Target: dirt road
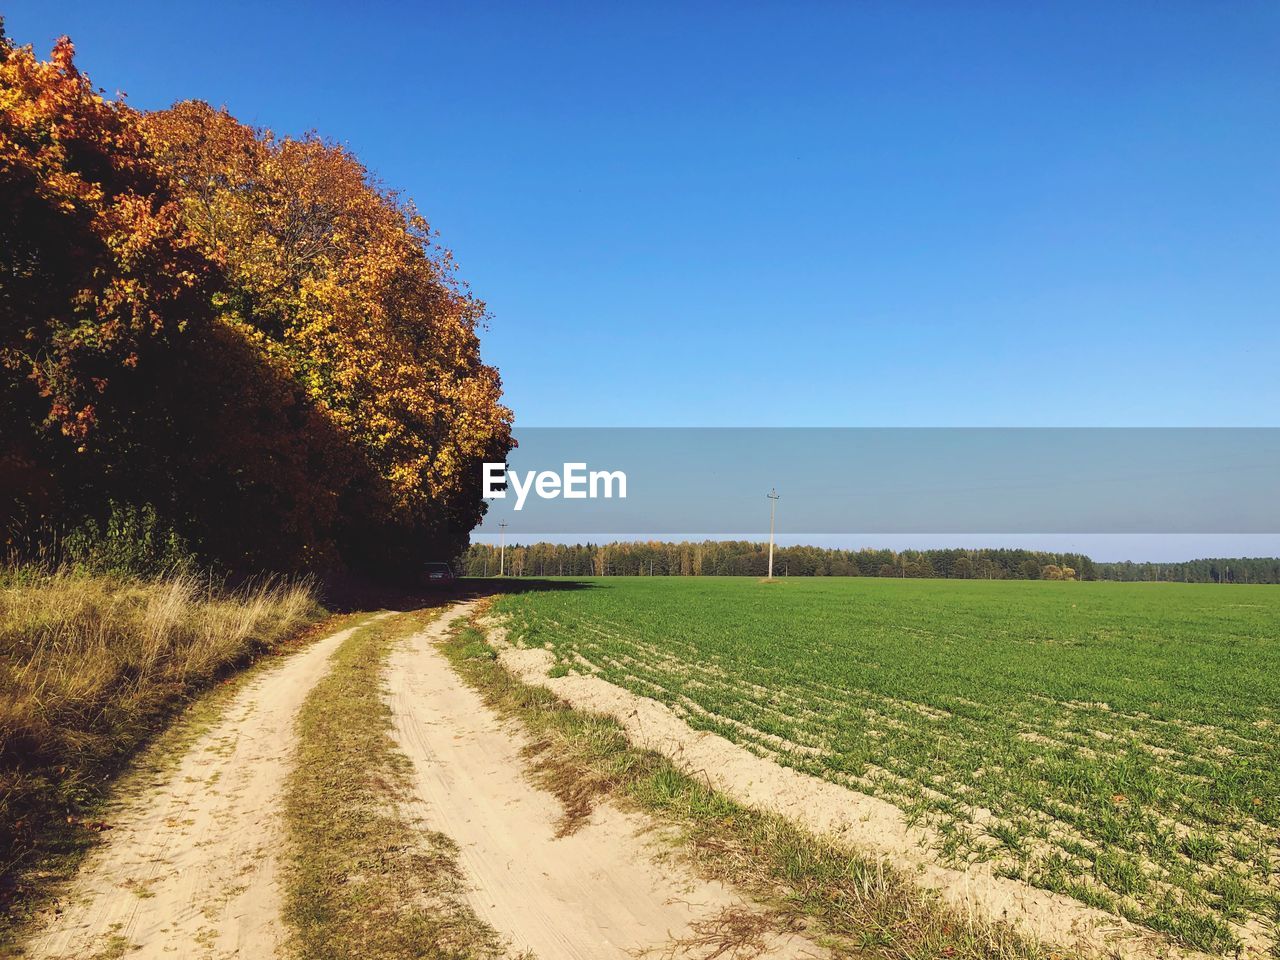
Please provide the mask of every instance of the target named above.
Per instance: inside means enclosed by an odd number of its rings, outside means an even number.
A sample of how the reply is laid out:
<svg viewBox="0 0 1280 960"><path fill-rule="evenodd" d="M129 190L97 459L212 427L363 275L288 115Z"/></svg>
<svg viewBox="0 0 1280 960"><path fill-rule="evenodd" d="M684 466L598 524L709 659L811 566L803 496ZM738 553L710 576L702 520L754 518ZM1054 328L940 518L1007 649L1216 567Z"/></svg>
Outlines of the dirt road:
<svg viewBox="0 0 1280 960"><path fill-rule="evenodd" d="M724 885L699 880L666 852L648 820L603 804L578 831L560 838L561 804L527 779L522 732L497 717L455 673L435 646L453 620L471 609L460 604L400 645L386 666L387 691L399 745L412 763L416 793L405 813L454 839L473 911L509 942L512 958L532 953L543 960L708 956L725 943L724 929L762 916L759 910ZM30 956L44 959L121 958L283 959L288 931L281 916L282 799L295 748L294 721L305 698L329 668L330 658L354 628L334 634L267 668L245 685L169 771L120 799L104 842L89 855L56 912L27 946ZM756 932L766 950L716 956L812 957L825 955L800 937Z"/></svg>
<svg viewBox="0 0 1280 960"><path fill-rule="evenodd" d="M104 843L91 853L56 914L28 948L34 957L82 960L97 955L137 958L268 958L276 955L285 935L279 916L278 850L283 833L279 800L290 760L294 714L307 694L326 669L329 656L357 628L350 628L321 640L264 671L235 696L219 720L195 742L170 775L138 795L123 800Z"/></svg>
<svg viewBox="0 0 1280 960"><path fill-rule="evenodd" d="M529 949L541 960L602 960L650 956L672 958L706 956L716 948L692 945L727 919L755 909L724 885L700 880L680 864L662 856L661 844L647 819L601 804L585 825L565 838L555 835L564 810L552 795L532 786L523 773L523 731L499 719L453 671L436 647L453 619L470 611L464 604L452 610L393 654L388 672L390 701L399 745L413 763L419 799L414 813L459 844L461 867L472 889L469 900L476 913L510 941L516 956ZM764 956L780 958L818 957L823 954L801 938L767 934Z"/></svg>

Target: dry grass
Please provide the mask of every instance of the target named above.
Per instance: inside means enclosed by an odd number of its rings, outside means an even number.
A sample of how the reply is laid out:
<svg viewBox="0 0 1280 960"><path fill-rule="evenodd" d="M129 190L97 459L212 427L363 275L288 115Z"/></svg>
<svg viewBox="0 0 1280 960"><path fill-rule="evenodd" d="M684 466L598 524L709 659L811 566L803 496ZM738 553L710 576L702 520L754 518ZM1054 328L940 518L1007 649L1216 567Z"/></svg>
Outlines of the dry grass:
<svg viewBox="0 0 1280 960"><path fill-rule="evenodd" d="M12 568L0 571L0 872L10 885L21 871L67 842L67 830L102 829L107 825L81 819L94 808L110 775L195 692L294 635L323 612L310 585L270 580L229 591L189 574L148 581ZM66 828L49 833L55 823Z"/></svg>
<svg viewBox="0 0 1280 960"><path fill-rule="evenodd" d="M781 928L797 933L801 928L799 924L773 913L736 907L723 909L711 917L693 923L690 936L673 940L661 954L660 960L678 960L695 956L700 960L756 960L767 955L770 948L770 936Z"/></svg>

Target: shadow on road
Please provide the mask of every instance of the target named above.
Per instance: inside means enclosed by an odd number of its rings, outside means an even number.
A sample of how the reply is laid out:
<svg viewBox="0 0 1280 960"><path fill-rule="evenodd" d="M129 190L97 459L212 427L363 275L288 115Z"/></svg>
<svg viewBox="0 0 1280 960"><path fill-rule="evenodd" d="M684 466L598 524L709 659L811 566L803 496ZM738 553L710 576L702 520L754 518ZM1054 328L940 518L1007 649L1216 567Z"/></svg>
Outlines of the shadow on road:
<svg viewBox="0 0 1280 960"><path fill-rule="evenodd" d="M325 605L336 613L377 609L410 610L443 606L456 602L506 594L551 591L593 589L597 584L575 580L531 578L473 578L463 577L447 587L425 588L351 581L331 582L324 585L322 594Z"/></svg>

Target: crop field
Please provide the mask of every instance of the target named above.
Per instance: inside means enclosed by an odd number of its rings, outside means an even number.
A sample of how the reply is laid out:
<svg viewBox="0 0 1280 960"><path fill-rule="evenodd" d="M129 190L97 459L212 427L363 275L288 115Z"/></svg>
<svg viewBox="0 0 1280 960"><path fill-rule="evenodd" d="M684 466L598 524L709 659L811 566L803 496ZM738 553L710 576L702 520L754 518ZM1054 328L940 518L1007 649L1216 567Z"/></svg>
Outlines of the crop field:
<svg viewBox="0 0 1280 960"><path fill-rule="evenodd" d="M1117 913L1204 951L1230 955L1244 941L1275 954L1280 912L1280 587L1258 586L798 578L770 585L739 578L615 578L583 582L586 588L508 595L499 602L517 642L551 647L562 670L586 671L672 706L694 727L713 730L765 757L888 800L935 831L944 862L991 861L1001 873Z"/></svg>

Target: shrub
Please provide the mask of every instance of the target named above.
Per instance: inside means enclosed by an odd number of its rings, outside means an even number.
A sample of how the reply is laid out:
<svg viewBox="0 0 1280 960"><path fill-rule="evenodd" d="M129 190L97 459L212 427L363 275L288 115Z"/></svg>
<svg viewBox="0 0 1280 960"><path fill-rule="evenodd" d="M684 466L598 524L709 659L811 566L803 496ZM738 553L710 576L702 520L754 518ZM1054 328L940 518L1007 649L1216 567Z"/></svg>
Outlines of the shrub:
<svg viewBox="0 0 1280 960"><path fill-rule="evenodd" d="M161 519L152 505L146 504L141 507L113 502L104 528L91 518L69 532L61 541L61 555L64 562L75 568L98 574L111 574L124 577L151 577L188 572L194 569L195 558L186 541L173 527Z"/></svg>

